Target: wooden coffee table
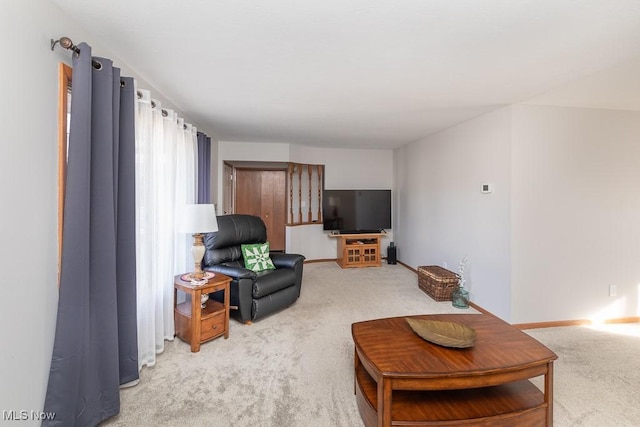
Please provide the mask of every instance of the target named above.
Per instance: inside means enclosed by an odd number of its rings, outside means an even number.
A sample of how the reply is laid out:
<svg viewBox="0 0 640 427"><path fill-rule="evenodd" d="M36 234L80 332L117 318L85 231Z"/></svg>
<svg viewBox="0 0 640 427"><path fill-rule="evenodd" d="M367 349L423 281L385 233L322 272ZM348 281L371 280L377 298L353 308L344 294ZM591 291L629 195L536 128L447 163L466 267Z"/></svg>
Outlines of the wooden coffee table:
<svg viewBox="0 0 640 427"><path fill-rule="evenodd" d="M380 319L354 323L351 330L355 345L355 392L360 413L366 426L441 426L462 425L485 426L553 426L553 361L558 358L552 351L531 337L491 314L453 314L410 316L414 318L457 322L476 329L477 339L473 347L465 349L446 348L426 341L414 333L404 317ZM544 375L544 391L539 389L528 379Z"/></svg>

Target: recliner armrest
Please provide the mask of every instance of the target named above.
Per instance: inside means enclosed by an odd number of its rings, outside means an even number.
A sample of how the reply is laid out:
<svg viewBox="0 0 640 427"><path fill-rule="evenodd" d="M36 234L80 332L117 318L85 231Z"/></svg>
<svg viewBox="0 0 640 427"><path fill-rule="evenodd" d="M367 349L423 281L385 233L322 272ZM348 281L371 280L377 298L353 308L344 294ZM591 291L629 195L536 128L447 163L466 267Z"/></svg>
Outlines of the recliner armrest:
<svg viewBox="0 0 640 427"><path fill-rule="evenodd" d="M241 267L232 266L228 266L223 264L217 264L215 265L207 266L203 269L207 271L217 272L228 276L233 278L242 279L246 278L248 279L255 280L257 276L256 273L248 269Z"/></svg>
<svg viewBox="0 0 640 427"><path fill-rule="evenodd" d="M291 254L279 252L270 252L270 257L277 269L278 268L285 268L294 269L297 263L301 262L305 260L305 256L298 254Z"/></svg>

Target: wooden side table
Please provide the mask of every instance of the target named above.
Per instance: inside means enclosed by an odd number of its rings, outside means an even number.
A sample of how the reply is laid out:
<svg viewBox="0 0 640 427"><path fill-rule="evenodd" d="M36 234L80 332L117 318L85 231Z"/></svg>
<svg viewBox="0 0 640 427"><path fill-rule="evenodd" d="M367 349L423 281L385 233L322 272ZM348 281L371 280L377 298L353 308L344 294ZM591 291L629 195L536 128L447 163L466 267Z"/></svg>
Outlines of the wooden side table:
<svg viewBox="0 0 640 427"><path fill-rule="evenodd" d="M226 340L229 335L229 309L230 295L229 286L231 278L225 275L217 273L204 284L195 286L189 281L182 280L182 274L174 277L174 309L175 331L176 335L183 340L191 344L191 352L198 352L202 343L223 335ZM223 303L210 299L205 304L204 308L201 308L201 295L219 291L224 291ZM178 289L187 295L186 301L181 303L177 304Z"/></svg>

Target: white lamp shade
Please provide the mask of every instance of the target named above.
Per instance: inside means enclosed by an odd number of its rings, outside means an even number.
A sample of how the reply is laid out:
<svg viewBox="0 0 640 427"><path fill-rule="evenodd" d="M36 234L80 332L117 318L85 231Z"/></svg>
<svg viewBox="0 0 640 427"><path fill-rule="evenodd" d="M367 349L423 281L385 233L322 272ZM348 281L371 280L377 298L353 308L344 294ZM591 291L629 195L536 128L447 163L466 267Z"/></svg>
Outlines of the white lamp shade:
<svg viewBox="0 0 640 427"><path fill-rule="evenodd" d="M183 209L182 217L180 221L180 229L181 231L193 234L200 233L208 233L218 231L217 218L216 219L215 205L211 204L186 204Z"/></svg>

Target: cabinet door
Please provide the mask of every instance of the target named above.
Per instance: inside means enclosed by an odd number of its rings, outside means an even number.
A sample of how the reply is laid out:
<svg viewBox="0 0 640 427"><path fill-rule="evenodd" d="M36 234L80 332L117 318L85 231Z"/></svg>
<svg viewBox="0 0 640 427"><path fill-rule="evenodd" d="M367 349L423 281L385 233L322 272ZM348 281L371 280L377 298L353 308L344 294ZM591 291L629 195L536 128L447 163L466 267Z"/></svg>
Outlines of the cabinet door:
<svg viewBox="0 0 640 427"><path fill-rule="evenodd" d="M361 248L357 245L346 245L345 252L344 256L346 265L361 264Z"/></svg>
<svg viewBox="0 0 640 427"><path fill-rule="evenodd" d="M361 249L361 262L364 263L374 265L379 262L378 257L378 253L379 255L378 249L376 245L364 245Z"/></svg>
<svg viewBox="0 0 640 427"><path fill-rule="evenodd" d="M270 244L270 249L284 251L285 247L286 196L286 170L266 170L238 169L236 170L235 203L235 213L252 215L261 217L267 228L267 237Z"/></svg>

